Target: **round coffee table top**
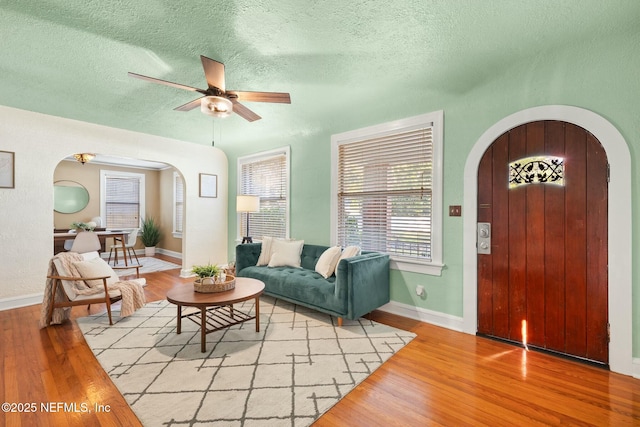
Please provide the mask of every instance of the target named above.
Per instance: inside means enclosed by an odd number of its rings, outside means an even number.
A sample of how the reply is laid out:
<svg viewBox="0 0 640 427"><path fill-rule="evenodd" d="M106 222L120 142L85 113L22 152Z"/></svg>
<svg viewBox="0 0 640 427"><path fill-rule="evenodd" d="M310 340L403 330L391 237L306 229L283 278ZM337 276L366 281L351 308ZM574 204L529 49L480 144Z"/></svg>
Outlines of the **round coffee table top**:
<svg viewBox="0 0 640 427"><path fill-rule="evenodd" d="M166 298L169 302L177 305L194 306L228 305L258 297L264 292L265 285L262 281L252 278L236 277L236 281L235 288L227 291L207 293L195 292L193 286L189 284L174 288L167 292Z"/></svg>

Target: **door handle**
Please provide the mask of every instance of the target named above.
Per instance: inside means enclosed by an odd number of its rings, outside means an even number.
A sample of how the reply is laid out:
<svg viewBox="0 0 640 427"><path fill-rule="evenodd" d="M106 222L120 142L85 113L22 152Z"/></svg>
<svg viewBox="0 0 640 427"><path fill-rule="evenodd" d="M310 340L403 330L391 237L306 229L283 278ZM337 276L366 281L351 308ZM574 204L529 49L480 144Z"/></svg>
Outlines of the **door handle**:
<svg viewBox="0 0 640 427"><path fill-rule="evenodd" d="M477 254L491 254L491 223L477 223Z"/></svg>

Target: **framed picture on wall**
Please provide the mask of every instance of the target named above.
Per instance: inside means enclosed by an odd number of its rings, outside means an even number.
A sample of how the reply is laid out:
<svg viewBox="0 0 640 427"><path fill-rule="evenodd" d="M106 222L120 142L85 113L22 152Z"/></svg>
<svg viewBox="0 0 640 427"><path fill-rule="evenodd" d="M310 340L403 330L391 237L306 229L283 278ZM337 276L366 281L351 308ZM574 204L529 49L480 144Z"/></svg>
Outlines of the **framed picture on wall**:
<svg viewBox="0 0 640 427"><path fill-rule="evenodd" d="M200 173L199 196L205 198L217 198L217 175L211 174Z"/></svg>
<svg viewBox="0 0 640 427"><path fill-rule="evenodd" d="M15 188L15 165L14 163L15 153L6 151L0 151L0 188Z"/></svg>

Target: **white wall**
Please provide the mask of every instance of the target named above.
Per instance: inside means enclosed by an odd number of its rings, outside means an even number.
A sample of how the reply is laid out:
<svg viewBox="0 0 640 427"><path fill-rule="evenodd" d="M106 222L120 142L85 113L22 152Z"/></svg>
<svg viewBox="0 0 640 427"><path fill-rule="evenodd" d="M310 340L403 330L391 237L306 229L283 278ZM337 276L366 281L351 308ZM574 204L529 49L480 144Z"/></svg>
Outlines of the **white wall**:
<svg viewBox="0 0 640 427"><path fill-rule="evenodd" d="M183 273L194 264L210 262L221 264L227 262L227 213L228 163L225 154L217 148L71 120L0 106L0 151L15 151L15 189L0 188L0 309L40 302L45 283L48 265L53 253L53 176L55 168L62 159L78 151L164 162L174 166L184 176L186 197L185 210L186 220L182 246ZM199 198L199 173L217 174L218 178L218 198Z"/></svg>

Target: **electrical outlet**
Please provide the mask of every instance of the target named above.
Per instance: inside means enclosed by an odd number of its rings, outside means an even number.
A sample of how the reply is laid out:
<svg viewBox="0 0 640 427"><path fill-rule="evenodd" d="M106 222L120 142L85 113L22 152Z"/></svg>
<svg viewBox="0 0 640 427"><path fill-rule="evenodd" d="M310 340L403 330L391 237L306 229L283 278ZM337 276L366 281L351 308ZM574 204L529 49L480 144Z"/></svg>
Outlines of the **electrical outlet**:
<svg viewBox="0 0 640 427"><path fill-rule="evenodd" d="M461 206L459 205L450 205L449 208L449 216L461 216Z"/></svg>

